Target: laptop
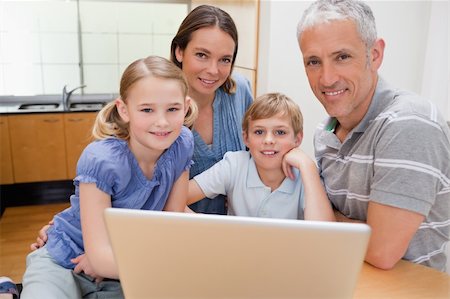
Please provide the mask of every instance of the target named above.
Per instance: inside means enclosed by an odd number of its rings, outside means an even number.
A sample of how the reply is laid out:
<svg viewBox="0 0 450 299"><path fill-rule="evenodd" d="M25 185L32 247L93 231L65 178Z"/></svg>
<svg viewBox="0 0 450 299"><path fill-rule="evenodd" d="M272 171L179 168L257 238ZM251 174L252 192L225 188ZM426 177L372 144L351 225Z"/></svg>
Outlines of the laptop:
<svg viewBox="0 0 450 299"><path fill-rule="evenodd" d="M362 266L370 234L370 227L365 224L322 222L215 215L151 211L107 208L104 215L110 239L118 266L120 279L126 299L144 298L190 298L194 299L215 298L351 298Z"/></svg>

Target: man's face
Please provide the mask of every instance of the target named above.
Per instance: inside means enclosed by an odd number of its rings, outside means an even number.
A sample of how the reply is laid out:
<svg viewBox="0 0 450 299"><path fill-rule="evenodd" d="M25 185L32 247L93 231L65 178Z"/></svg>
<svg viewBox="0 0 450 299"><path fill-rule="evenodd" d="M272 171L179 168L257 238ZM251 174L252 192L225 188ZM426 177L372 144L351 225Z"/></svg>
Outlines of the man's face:
<svg viewBox="0 0 450 299"><path fill-rule="evenodd" d="M329 115L338 119L340 123L346 123L354 127L364 116L370 104L377 82L377 72L383 57L384 44L383 40L377 40L372 48L368 51L357 30L355 23L350 20L340 20L316 25L304 31L300 37L299 44L302 52L305 69L312 91L324 107Z"/></svg>

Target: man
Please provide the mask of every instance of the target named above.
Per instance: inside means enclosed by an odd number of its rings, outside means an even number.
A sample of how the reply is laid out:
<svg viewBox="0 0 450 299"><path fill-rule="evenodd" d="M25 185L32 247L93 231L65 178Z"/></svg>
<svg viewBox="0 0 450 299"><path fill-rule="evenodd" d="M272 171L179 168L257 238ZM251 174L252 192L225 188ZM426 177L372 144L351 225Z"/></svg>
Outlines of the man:
<svg viewBox="0 0 450 299"><path fill-rule="evenodd" d="M443 118L431 103L409 92L394 89L378 76L378 69L382 65L385 42L377 36L375 22L371 9L363 2L348 0L319 0L311 5L304 13L298 27L298 39L307 76L312 90L330 116L317 129L314 140L316 156L321 175L338 220L365 222L371 226L372 232L366 257L366 262L383 269L390 269L402 258L444 271L446 263L446 244L449 240L450 166L450 132Z"/></svg>

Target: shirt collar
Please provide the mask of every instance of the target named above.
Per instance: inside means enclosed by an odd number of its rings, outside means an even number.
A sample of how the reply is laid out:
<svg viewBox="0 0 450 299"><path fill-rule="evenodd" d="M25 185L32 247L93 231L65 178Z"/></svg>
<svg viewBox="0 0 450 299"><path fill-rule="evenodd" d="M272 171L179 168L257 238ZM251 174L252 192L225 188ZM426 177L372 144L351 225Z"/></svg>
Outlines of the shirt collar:
<svg viewBox="0 0 450 299"><path fill-rule="evenodd" d="M264 185L259 176L254 160L251 156L250 158L247 176L247 188L269 188ZM290 194L294 194L296 185L295 180L300 180L300 172L295 168L293 169L296 179L292 180L287 177L284 179L282 183L275 191Z"/></svg>
<svg viewBox="0 0 450 299"><path fill-rule="evenodd" d="M363 118L359 124L355 127L354 132L364 132L371 123L384 109L395 97L395 92L383 78L378 77L378 82L370 105L368 110Z"/></svg>

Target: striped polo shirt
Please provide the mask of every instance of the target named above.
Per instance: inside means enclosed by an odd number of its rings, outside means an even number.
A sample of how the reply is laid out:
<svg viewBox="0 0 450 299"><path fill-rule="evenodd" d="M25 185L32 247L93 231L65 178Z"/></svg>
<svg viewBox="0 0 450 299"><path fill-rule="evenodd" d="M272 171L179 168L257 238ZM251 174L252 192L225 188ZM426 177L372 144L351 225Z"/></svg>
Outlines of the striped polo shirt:
<svg viewBox="0 0 450 299"><path fill-rule="evenodd" d="M450 215L450 131L445 121L432 103L412 93L391 88L383 79L379 78L375 93L367 113L361 121L347 136L342 144L333 132L337 122L335 118L329 118L317 127L314 139L315 153L321 175L330 200L336 209L349 218L366 221L368 202L371 201L415 212L424 215L425 219L413 237L403 258L410 261L445 271L446 259L446 244L449 240Z"/></svg>

